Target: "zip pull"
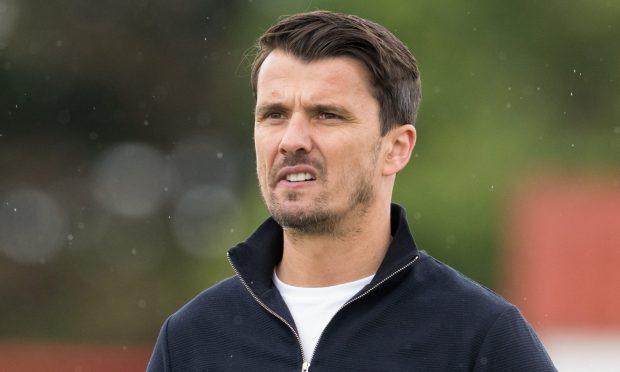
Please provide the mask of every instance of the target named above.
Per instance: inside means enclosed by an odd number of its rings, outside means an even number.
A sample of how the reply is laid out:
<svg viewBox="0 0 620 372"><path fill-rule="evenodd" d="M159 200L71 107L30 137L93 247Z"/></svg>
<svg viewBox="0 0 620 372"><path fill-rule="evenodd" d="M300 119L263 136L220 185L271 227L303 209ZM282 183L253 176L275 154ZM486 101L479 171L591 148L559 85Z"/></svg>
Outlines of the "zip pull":
<svg viewBox="0 0 620 372"><path fill-rule="evenodd" d="M304 363L303 361L302 368L301 372L307 372L309 371L310 363L306 361Z"/></svg>

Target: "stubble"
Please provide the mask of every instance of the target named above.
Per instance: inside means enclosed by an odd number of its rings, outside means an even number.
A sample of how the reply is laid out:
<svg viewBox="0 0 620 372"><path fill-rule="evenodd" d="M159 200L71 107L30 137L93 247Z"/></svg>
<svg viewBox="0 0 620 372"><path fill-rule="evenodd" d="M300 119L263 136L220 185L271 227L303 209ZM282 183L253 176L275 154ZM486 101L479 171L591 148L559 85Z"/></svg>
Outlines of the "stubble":
<svg viewBox="0 0 620 372"><path fill-rule="evenodd" d="M375 175L374 170L380 147L379 141L371 150L370 163L366 168L366 172L357 173L357 179L352 184L343 181L342 187L352 188L349 194L347 208L343 211L330 208L330 200L332 196L328 190L322 191L312 202L312 206L304 210L289 210L283 203L296 201L302 196L300 192L292 190L283 195L283 200L272 191L277 183L274 175L284 166L290 166L302 164L312 165L317 171L317 181L327 185L327 177L324 165L319 161L312 159L305 153L300 153L284 158L281 164L273 169L269 178L269 202L262 196L273 218L277 222L292 235L327 235L335 237L345 237L356 233L352 230L343 228L342 220L354 212L357 218L363 218L367 213L368 207L375 198L375 191L372 181Z"/></svg>

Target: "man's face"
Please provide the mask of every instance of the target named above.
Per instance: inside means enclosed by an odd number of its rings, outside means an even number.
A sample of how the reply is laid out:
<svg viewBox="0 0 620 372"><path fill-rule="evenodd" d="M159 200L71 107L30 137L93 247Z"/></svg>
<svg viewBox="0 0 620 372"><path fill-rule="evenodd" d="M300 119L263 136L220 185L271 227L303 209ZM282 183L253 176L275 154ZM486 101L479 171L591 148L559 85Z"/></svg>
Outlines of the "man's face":
<svg viewBox="0 0 620 372"><path fill-rule="evenodd" d="M374 199L376 186L381 176L379 168L382 139L380 135L379 104L370 91L367 70L363 64L349 57L326 58L307 63L280 50L275 50L265 60L258 75L255 123L255 143L258 180L262 195L271 214L282 226L296 231L315 234L334 233L343 218L362 215Z"/></svg>

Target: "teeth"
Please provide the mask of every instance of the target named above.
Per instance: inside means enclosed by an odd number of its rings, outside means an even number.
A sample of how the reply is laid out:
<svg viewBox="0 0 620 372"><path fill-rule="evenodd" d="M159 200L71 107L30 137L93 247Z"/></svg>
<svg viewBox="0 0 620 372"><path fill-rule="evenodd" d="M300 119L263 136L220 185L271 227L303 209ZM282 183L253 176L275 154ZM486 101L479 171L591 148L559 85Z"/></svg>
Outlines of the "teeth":
<svg viewBox="0 0 620 372"><path fill-rule="evenodd" d="M292 182L299 182L304 181L311 180L314 178L308 173L292 173L294 174L289 174L286 176L286 180Z"/></svg>

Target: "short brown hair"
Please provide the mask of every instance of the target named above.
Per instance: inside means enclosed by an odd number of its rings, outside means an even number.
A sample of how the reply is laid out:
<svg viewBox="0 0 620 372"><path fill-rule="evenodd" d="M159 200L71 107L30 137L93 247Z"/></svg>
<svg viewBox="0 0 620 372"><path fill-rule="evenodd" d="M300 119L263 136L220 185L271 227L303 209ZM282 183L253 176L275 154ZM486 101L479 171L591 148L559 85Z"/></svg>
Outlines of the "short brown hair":
<svg viewBox="0 0 620 372"><path fill-rule="evenodd" d="M253 91L256 96L258 74L261 66L267 56L275 49L279 49L308 62L324 58L342 56L351 57L365 64L371 76L370 86L380 106L381 134L385 134L392 128L405 123L415 124L416 117L421 96L421 89L419 71L415 58L403 43L384 27L376 23L356 16L326 11L314 11L285 17L268 29L256 42L256 52L251 69L251 82Z"/></svg>

